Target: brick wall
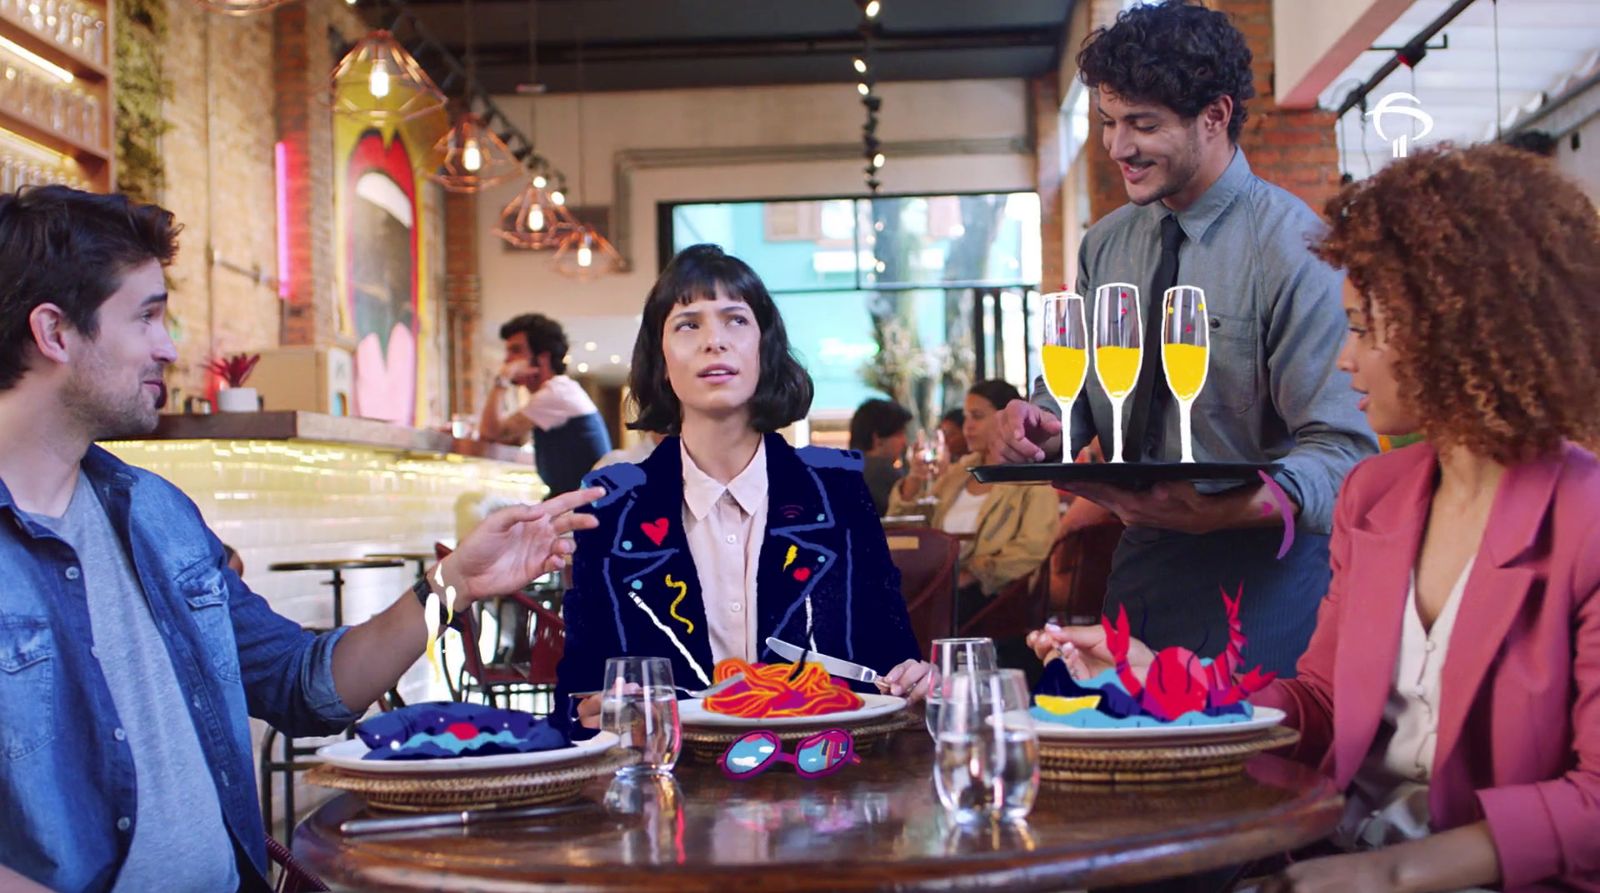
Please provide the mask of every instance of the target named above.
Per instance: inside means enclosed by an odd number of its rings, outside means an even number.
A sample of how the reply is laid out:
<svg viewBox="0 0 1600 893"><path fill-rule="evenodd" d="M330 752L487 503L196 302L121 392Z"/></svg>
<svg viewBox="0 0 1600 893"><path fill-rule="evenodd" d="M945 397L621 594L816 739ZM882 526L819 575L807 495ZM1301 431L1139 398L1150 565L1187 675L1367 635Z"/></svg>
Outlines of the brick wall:
<svg viewBox="0 0 1600 893"><path fill-rule="evenodd" d="M477 195L447 193L445 199L445 298L448 359L451 373L450 413L475 414L480 408L480 384L477 334L481 313L482 284L478 259Z"/></svg>
<svg viewBox="0 0 1600 893"><path fill-rule="evenodd" d="M163 111L171 127L161 143L168 184L159 199L184 225L179 256L169 273L179 358L168 378L180 397L203 393L208 383L204 367L211 356L291 344L335 344L332 240L333 222L331 131L327 110L315 102L334 63L327 35L331 27L350 37L364 30L355 12L342 4L291 4L273 13L236 18L209 13L190 0L167 0L171 32L161 55L174 90ZM276 283L278 262L275 145L281 137L288 143L295 172L291 205L292 300L279 300Z"/></svg>
<svg viewBox="0 0 1600 893"><path fill-rule="evenodd" d="M1293 22L1274 23L1272 0L1214 0L1208 5L1232 16L1235 24L1245 35L1253 55L1254 78L1257 97L1249 102L1250 116L1239 139L1255 174L1292 192L1320 213L1325 202L1340 189L1335 119L1331 111L1279 109L1274 102L1274 27L1293 27Z"/></svg>
<svg viewBox="0 0 1600 893"><path fill-rule="evenodd" d="M174 91L164 110L171 127L162 144L168 182L160 200L184 226L180 253L170 273L170 309L177 321L179 360L169 379L181 397L202 392L206 385L205 364L212 355L274 346L278 339L278 300L271 284L212 262L212 251L221 263L275 276L276 255L273 147L276 137L271 117L260 112L264 96L269 96L273 46L271 23L263 18L231 18L208 13L188 0L168 0L170 28L168 45L162 53Z"/></svg>
<svg viewBox="0 0 1600 893"><path fill-rule="evenodd" d="M1255 174L1296 194L1316 211L1339 189L1335 122L1332 114L1326 111L1278 109L1273 100L1273 13L1271 0L1213 0L1205 5L1231 15L1236 26L1244 33L1253 55L1256 96L1248 105L1250 116L1239 139ZM1101 131L1097 115L1091 114L1088 175L1091 215L1095 220L1127 202L1118 170L1101 147ZM1094 0L1093 15L1095 25L1111 23L1120 4L1113 0ZM1075 55L1077 47L1068 47L1068 52ZM1277 23L1286 28L1293 23Z"/></svg>
<svg viewBox="0 0 1600 893"><path fill-rule="evenodd" d="M1029 81L1029 94L1033 125L1033 141L1036 155L1037 187L1041 211L1041 239L1044 246L1060 246L1065 238L1063 195L1063 172L1061 168L1062 141L1060 109L1061 101L1056 73L1052 72ZM1062 253L1054 249L1042 252L1040 284L1045 292L1065 287L1070 281Z"/></svg>

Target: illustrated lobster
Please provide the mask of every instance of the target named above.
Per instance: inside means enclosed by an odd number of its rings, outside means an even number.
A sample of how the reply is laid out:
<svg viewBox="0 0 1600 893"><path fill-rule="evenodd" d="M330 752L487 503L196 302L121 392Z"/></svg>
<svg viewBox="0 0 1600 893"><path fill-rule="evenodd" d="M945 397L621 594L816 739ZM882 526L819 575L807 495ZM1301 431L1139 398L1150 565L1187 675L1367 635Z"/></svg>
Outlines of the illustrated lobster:
<svg viewBox="0 0 1600 893"><path fill-rule="evenodd" d="M1255 667L1235 681L1234 675L1242 660L1242 649L1246 643L1239 620L1238 608L1243 586L1232 600L1223 589L1221 593L1228 619L1229 641L1223 652L1215 661L1205 662L1193 652L1181 647L1169 647L1156 653L1142 685L1128 662L1130 635L1126 609L1121 606L1114 626L1108 617L1102 620L1107 647L1113 656L1118 677L1140 711L1164 722L1169 722L1188 712L1219 713L1265 687L1275 678L1276 672L1263 673Z"/></svg>

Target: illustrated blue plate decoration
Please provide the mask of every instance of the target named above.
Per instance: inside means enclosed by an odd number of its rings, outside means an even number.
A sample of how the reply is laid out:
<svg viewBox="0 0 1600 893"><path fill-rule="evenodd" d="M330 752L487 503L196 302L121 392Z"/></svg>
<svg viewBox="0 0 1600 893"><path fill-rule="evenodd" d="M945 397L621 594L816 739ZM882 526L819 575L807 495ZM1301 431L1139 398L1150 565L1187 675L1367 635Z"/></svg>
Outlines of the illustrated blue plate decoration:
<svg viewBox="0 0 1600 893"><path fill-rule="evenodd" d="M363 760L417 760L530 753L572 747L571 742L565 733L530 713L456 702L430 702L411 705L391 712L380 714L357 725L356 733L369 749Z"/></svg>

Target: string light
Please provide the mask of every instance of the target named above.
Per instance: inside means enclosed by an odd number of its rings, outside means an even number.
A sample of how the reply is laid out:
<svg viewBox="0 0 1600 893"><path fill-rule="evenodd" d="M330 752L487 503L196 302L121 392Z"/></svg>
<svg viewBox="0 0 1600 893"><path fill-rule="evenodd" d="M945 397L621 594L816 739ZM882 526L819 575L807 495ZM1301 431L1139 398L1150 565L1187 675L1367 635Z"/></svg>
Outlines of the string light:
<svg viewBox="0 0 1600 893"><path fill-rule="evenodd" d="M863 77L855 86L868 115L862 129L863 141L863 157L868 161L865 170L867 187L871 194L876 195L880 185L878 174L886 161L876 134L881 98L873 92L876 82L873 55L876 32L875 22L882 9L881 0L871 0L861 5L862 19L858 29L863 42L863 51L851 59L855 73Z"/></svg>

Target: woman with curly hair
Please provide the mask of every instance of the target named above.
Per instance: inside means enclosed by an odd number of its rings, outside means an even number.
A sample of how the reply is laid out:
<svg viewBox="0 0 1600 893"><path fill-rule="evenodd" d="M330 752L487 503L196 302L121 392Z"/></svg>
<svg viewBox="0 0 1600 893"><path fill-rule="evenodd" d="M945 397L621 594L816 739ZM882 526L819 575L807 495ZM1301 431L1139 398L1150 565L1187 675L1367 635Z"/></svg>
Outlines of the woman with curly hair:
<svg viewBox="0 0 1600 893"><path fill-rule="evenodd" d="M1448 890L1496 884L1507 890L1600 890L1600 517L1600 460L1580 446L1600 437L1600 220L1580 188L1525 151L1493 145L1418 154L1344 190L1327 208L1332 228L1315 250L1348 274L1344 300L1350 330L1340 357L1374 429L1382 434L1422 433L1424 442L1367 460L1351 472L1337 502L1331 550L1333 577L1296 679L1277 682L1251 700L1280 709L1302 736L1290 754L1327 772L1347 794L1347 812L1332 841L1344 854L1297 863L1272 885L1291 890ZM1065 658L1074 675L1097 672L1111 660L1098 628L1044 629L1029 638L1042 659ZM1149 650L1135 646L1129 663L1148 666Z"/></svg>

